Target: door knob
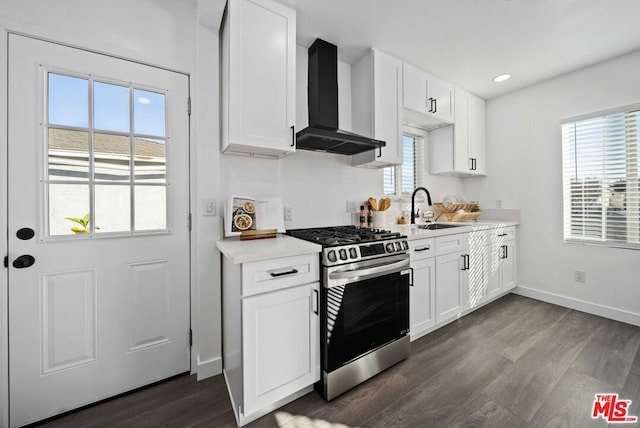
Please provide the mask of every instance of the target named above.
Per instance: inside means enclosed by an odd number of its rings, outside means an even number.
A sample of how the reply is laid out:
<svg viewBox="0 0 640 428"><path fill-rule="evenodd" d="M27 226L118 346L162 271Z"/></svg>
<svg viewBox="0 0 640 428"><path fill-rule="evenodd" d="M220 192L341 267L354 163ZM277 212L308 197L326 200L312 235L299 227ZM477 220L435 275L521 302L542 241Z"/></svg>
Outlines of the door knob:
<svg viewBox="0 0 640 428"><path fill-rule="evenodd" d="M29 255L22 255L20 256L14 260L12 264L14 268L19 269L26 268L31 266L35 263L35 259L33 256Z"/></svg>

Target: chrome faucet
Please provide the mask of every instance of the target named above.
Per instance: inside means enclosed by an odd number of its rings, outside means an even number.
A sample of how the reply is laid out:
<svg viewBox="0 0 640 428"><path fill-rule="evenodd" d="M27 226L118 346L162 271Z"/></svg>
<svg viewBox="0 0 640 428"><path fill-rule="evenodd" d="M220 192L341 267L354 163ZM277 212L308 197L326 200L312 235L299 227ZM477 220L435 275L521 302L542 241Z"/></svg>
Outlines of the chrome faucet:
<svg viewBox="0 0 640 428"><path fill-rule="evenodd" d="M411 224L415 224L415 197L418 191L422 190L426 193L427 197L428 205L431 206L432 204L431 197L429 192L426 188L422 187L417 187L414 191L412 195L411 202Z"/></svg>

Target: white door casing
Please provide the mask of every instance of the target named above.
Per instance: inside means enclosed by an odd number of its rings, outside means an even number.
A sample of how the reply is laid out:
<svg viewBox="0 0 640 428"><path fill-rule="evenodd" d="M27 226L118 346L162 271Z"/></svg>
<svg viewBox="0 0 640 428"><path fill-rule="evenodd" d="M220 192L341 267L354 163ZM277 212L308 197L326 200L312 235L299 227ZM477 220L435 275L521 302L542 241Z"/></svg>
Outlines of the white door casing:
<svg viewBox="0 0 640 428"><path fill-rule="evenodd" d="M189 173L188 76L107 56L11 34L9 38L8 133L8 236L9 382L10 426L16 426L35 421L187 371L190 367L189 330ZM166 230L141 233L99 234L48 236L46 118L46 73L51 70L69 75L96 77L110 81L156 89L164 95L166 118ZM11 265L21 254L35 257L34 266L20 269ZM33 228L36 237L20 240L15 232L22 228Z"/></svg>

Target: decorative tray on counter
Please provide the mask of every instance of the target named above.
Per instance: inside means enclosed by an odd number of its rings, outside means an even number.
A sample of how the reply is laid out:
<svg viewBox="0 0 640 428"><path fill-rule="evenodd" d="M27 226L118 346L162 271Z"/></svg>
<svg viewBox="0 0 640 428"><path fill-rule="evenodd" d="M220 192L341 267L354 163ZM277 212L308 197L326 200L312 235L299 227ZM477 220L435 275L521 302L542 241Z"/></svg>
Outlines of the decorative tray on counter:
<svg viewBox="0 0 640 428"><path fill-rule="evenodd" d="M447 218L448 221L465 221L477 219L481 213L480 211L476 211L478 206L478 202L462 203L452 203L444 204L440 202L433 203L440 212L433 221L435 221L443 215Z"/></svg>

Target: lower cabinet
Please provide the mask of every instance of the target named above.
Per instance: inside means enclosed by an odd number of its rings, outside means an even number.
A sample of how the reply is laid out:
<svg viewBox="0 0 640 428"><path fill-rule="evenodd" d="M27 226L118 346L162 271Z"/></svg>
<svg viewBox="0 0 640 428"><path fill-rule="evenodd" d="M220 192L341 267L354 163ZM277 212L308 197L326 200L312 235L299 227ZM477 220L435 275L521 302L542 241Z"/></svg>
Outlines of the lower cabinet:
<svg viewBox="0 0 640 428"><path fill-rule="evenodd" d="M515 288L516 284L516 250L515 227L493 229L489 231L488 286L488 298L492 298L508 290Z"/></svg>
<svg viewBox="0 0 640 428"><path fill-rule="evenodd" d="M419 240L410 242L410 250L412 278L410 290L410 339L414 340L424 335L436 326L435 307L435 251L433 238L423 240Z"/></svg>
<svg viewBox="0 0 640 428"><path fill-rule="evenodd" d="M314 383L320 380L319 259L317 254L304 255L236 264L226 257L222 259L223 371L238 426L242 426L311 391Z"/></svg>
<svg viewBox="0 0 640 428"><path fill-rule="evenodd" d="M242 300L243 325L244 413L250 414L266 407L319 380L319 322L318 309L319 283L315 283L299 286L249 297Z"/></svg>
<svg viewBox="0 0 640 428"><path fill-rule="evenodd" d="M464 304L464 289L466 285L468 277L467 272L464 268L465 264L465 255L464 251L460 251L443 255L437 256L435 265L436 273L436 324L440 324L458 317L462 313Z"/></svg>
<svg viewBox="0 0 640 428"><path fill-rule="evenodd" d="M466 253L466 267L468 280L465 289L465 301L464 310L474 309L485 303L488 299L488 271L489 249L487 238L487 229L481 229L468 233Z"/></svg>
<svg viewBox="0 0 640 428"><path fill-rule="evenodd" d="M516 287L516 239L514 226L490 228L485 226L468 233L446 235L409 241L413 282L410 292L410 317L411 339L414 340L447 323L481 306L487 302Z"/></svg>

